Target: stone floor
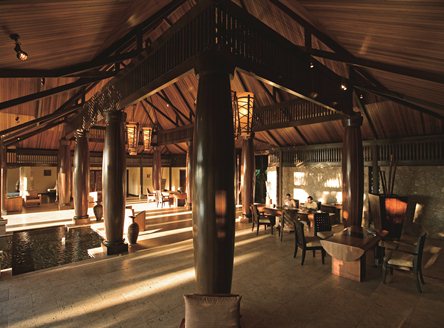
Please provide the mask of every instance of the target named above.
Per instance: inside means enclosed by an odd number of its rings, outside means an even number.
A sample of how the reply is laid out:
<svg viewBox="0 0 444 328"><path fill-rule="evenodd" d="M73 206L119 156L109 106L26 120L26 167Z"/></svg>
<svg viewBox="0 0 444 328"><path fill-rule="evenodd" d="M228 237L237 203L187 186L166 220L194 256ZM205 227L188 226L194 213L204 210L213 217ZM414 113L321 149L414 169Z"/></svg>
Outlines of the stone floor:
<svg viewBox="0 0 444 328"><path fill-rule="evenodd" d="M252 232L249 225L238 224L236 235L235 262L232 292L241 295L242 327L441 327L444 320L444 264L442 248L429 245L425 262L425 289L423 294L417 293L413 276L397 271L388 285L381 284L379 269L369 267L367 282L359 283L330 275L331 258L327 257L326 264L321 264L320 253L314 259L309 253L304 266L300 266L300 253L296 259L292 257L294 241L293 235L285 234L282 244L277 236L266 233L262 229L258 236ZM56 268L0 279L0 327L151 327L177 327L184 315L182 294L194 293L194 276L192 243L191 239L175 240L173 236L170 244L141 250L127 255L83 261Z"/></svg>

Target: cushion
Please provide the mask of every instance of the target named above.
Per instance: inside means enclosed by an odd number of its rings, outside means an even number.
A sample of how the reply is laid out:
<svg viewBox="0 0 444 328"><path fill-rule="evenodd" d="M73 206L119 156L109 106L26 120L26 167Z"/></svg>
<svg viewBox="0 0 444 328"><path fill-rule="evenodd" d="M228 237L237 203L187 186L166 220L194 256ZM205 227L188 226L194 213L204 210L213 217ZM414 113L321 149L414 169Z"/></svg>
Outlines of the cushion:
<svg viewBox="0 0 444 328"><path fill-rule="evenodd" d="M192 295L184 295L185 307L185 328L189 328L228 327L240 327L240 304L241 296L237 295L202 295L194 294Z"/></svg>
<svg viewBox="0 0 444 328"><path fill-rule="evenodd" d="M313 240L315 241L307 242L306 245L308 247L320 247L321 245L319 240Z"/></svg>
<svg viewBox="0 0 444 328"><path fill-rule="evenodd" d="M413 268L413 265L414 255L408 254L403 252L391 251L390 250L384 259L388 264L407 268Z"/></svg>
<svg viewBox="0 0 444 328"><path fill-rule="evenodd" d="M331 231L325 231L321 232L317 232L317 236L322 239L327 239L331 237L332 235L333 237L333 232Z"/></svg>

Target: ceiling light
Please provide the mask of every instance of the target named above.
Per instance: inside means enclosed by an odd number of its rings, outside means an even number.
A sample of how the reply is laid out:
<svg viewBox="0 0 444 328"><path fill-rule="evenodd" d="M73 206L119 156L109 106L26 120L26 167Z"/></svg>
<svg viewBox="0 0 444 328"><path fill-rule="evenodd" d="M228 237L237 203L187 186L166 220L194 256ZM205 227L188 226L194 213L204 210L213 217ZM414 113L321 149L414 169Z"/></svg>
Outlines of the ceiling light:
<svg viewBox="0 0 444 328"><path fill-rule="evenodd" d="M19 42L19 38L20 38L18 34L12 34L11 33L10 38L15 41L15 45L14 49L16 53L17 58L22 61L26 61L27 60L29 56L28 55L25 51L23 51L21 47L21 43Z"/></svg>
<svg viewBox="0 0 444 328"><path fill-rule="evenodd" d="M364 97L363 94L360 94L359 96L359 100L360 98L361 100L365 98Z"/></svg>
<svg viewBox="0 0 444 328"><path fill-rule="evenodd" d="M341 83L341 87L340 85L341 89L341 90L346 91L348 89L346 84L345 83Z"/></svg>
<svg viewBox="0 0 444 328"><path fill-rule="evenodd" d="M316 99L319 95L316 91L315 91L313 91L309 94L310 98Z"/></svg>
<svg viewBox="0 0 444 328"><path fill-rule="evenodd" d="M312 62L310 62L310 66L309 66L311 69L314 68L314 63Z"/></svg>

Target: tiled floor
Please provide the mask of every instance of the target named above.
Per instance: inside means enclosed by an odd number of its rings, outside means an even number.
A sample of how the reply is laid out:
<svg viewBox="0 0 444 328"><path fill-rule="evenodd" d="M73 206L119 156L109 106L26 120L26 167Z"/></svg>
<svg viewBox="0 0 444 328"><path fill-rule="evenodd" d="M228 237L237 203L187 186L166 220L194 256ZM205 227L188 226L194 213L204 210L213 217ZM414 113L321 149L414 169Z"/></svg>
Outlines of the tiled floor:
<svg viewBox="0 0 444 328"><path fill-rule="evenodd" d="M375 268L370 268L368 282L358 283L330 275L330 257L323 266L319 254L314 258L308 255L304 266L300 267L300 254L293 260L293 236L287 233L282 244L276 235L265 234L262 229L258 237L249 229L249 225L239 225L236 235L235 262L232 291L241 295L242 327L441 327L444 320L444 285L442 249L428 247L428 252L434 252L426 257L425 292L421 295L417 293L413 278L407 274L396 272L390 284L385 285L380 282L380 272ZM181 241L173 240L171 244L142 250L135 253L98 260L91 260L44 271L21 275L0 280L0 327L178 327L184 313L182 294L194 292L194 277L192 243L189 238Z"/></svg>

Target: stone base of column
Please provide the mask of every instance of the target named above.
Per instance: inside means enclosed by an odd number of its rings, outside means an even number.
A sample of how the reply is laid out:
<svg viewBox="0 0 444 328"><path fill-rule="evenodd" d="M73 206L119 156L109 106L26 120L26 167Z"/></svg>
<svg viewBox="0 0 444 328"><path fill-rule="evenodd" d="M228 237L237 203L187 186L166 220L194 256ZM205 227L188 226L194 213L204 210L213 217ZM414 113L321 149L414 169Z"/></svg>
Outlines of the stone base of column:
<svg viewBox="0 0 444 328"><path fill-rule="evenodd" d="M103 241L102 244L102 248L104 252L107 255L113 255L117 254L126 253L128 252L128 244L123 242L125 241L123 239L121 242L117 243L110 243L106 241Z"/></svg>
<svg viewBox="0 0 444 328"><path fill-rule="evenodd" d="M70 203L66 204L58 204L58 209L60 210L71 209L73 208L72 204L68 204Z"/></svg>
<svg viewBox="0 0 444 328"><path fill-rule="evenodd" d="M6 225L8 221L6 219L0 218L0 236L6 235Z"/></svg>
<svg viewBox="0 0 444 328"><path fill-rule="evenodd" d="M240 223L250 223L252 222L250 218L244 214L243 214L240 220Z"/></svg>
<svg viewBox="0 0 444 328"><path fill-rule="evenodd" d="M81 225L88 224L90 223L90 219L88 215L85 216L77 217L76 216L73 218L75 226L76 225Z"/></svg>

